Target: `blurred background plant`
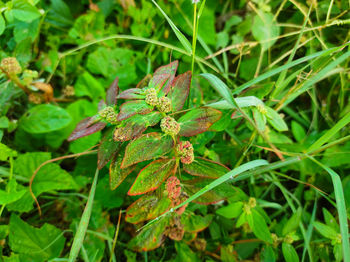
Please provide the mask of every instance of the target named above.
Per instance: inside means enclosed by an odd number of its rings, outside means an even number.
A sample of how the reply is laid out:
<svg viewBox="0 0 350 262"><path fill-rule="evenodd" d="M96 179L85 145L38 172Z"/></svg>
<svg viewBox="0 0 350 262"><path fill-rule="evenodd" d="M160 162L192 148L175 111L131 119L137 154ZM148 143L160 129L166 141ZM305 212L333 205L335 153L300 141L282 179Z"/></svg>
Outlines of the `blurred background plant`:
<svg viewBox="0 0 350 262"><path fill-rule="evenodd" d="M136 87L140 80L160 66L175 60L180 60L178 72L183 73L191 69L194 57L193 76L188 106L192 108L210 104L223 112L221 119L212 126L213 130L190 138L196 154L226 165L234 171L251 160L266 159L269 164L233 177L236 194L223 202L208 206L190 203L186 209L193 214L212 217L208 228L180 241L166 240L160 249L138 253L127 245L138 229L123 219L125 209L138 198L126 195L138 173L133 173L113 192L109 187L108 167L100 170L88 229L78 258L84 261L152 260L174 261L237 261L241 260L274 261L349 261L349 247L347 221L350 203L349 142L350 103L349 98L349 72L350 4L348 0L330 1L263 1L201 1L195 5L189 0L168 1L128 0L74 1L52 0L0 0L0 162L0 248L2 261L66 261L86 202L97 165L96 151L92 150L101 140L101 132L68 143L67 139L81 119L97 114L99 101L105 98L107 89L118 75L120 90ZM50 161L37 172L32 189L42 208L41 218L28 187L35 170L46 161ZM89 151L78 158L61 157ZM193 57L193 31L197 43Z"/></svg>

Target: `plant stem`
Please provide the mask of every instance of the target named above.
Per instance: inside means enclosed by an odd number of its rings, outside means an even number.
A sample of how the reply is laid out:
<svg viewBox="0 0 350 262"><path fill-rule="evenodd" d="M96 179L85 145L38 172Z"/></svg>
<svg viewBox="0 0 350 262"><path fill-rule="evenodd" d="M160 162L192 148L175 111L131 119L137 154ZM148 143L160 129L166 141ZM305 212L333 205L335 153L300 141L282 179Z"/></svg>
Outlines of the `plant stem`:
<svg viewBox="0 0 350 262"><path fill-rule="evenodd" d="M194 4L194 9L193 26L193 30L192 47L192 59L191 70L193 76L194 70L194 65L195 57L197 34L197 3Z"/></svg>

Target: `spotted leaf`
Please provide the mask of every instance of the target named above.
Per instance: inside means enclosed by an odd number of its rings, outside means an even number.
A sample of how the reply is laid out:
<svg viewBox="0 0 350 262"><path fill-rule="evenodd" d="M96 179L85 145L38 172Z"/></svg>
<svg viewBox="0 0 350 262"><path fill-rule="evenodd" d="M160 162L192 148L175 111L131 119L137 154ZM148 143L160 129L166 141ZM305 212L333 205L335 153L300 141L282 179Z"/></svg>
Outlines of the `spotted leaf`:
<svg viewBox="0 0 350 262"><path fill-rule="evenodd" d="M112 128L106 132L101 141L101 143L98 150L98 168L101 169L107 164L118 151L121 145L121 143L113 140L113 132L114 130Z"/></svg>
<svg viewBox="0 0 350 262"><path fill-rule="evenodd" d="M220 177L230 171L230 169L223 165L219 163L213 161L198 157L196 157L194 161L192 163L188 164L184 164L184 170L188 173L194 176L198 176L203 177L210 178L214 179Z"/></svg>
<svg viewBox="0 0 350 262"><path fill-rule="evenodd" d="M109 170L109 175L110 189L113 190L117 188L130 173L134 170L135 166L130 166L124 169L121 169L121 163L123 158L122 154L118 154L113 157Z"/></svg>
<svg viewBox="0 0 350 262"><path fill-rule="evenodd" d="M122 104L120 108L120 111L117 117L117 120L120 121L124 120L136 114L145 114L150 113L153 109L153 107L149 105L143 100L136 100L132 101L129 101Z"/></svg>
<svg viewBox="0 0 350 262"><path fill-rule="evenodd" d="M172 83L172 86L170 91L167 96L171 99L172 103L172 111L175 112L180 111L183 107L185 103L189 93L191 81L191 75L192 77L191 71L189 71L176 77Z"/></svg>

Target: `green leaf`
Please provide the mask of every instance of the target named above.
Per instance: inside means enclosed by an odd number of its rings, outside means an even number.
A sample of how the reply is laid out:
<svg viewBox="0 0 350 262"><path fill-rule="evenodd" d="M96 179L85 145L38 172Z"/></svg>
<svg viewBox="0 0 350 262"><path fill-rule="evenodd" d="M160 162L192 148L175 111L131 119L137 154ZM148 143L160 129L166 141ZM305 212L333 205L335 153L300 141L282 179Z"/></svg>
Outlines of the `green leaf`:
<svg viewBox="0 0 350 262"><path fill-rule="evenodd" d="M327 225L331 227L338 232L340 231L339 226L336 219L333 216L326 208L322 208L322 212L323 212L324 219Z"/></svg>
<svg viewBox="0 0 350 262"><path fill-rule="evenodd" d="M265 221L265 220L256 209L252 209L250 214L246 214L246 217L248 221L248 223L253 232L258 238L271 244L272 244L273 240L272 242L271 234Z"/></svg>
<svg viewBox="0 0 350 262"><path fill-rule="evenodd" d="M141 170L131 188L128 193L128 195L138 195L143 194L156 189L161 185L166 178L175 173L177 167L175 159L161 159L152 162L143 169Z"/></svg>
<svg viewBox="0 0 350 262"><path fill-rule="evenodd" d="M121 169L121 164L123 159L123 155L119 153L112 160L110 165L109 172L110 189L113 190L117 188L123 181L133 170L136 166L130 166L126 168Z"/></svg>
<svg viewBox="0 0 350 262"><path fill-rule="evenodd" d="M0 144L0 161L6 161L11 157L15 157L17 156L17 152L16 151L11 149L5 145L1 143Z"/></svg>
<svg viewBox="0 0 350 262"><path fill-rule="evenodd" d="M202 231L209 226L214 216L211 214L204 217L199 215L191 214L186 214L181 216L181 223L184 227L183 229L187 232L195 233L198 232Z"/></svg>
<svg viewBox="0 0 350 262"><path fill-rule="evenodd" d="M169 93L168 92L168 96L171 100L172 107L172 111L175 112L180 111L183 107L187 99L189 93L191 82L191 78L192 76L191 71L186 72L186 73L179 75L174 79L172 83L172 87Z"/></svg>
<svg viewBox="0 0 350 262"><path fill-rule="evenodd" d="M130 142L126 148L124 158L122 163L121 168L125 168L136 163L155 158L157 158L166 154L172 149L174 143L171 137L169 136L154 132L155 133L150 133L143 135L136 139Z"/></svg>
<svg viewBox="0 0 350 262"><path fill-rule="evenodd" d="M2 190L0 190L0 205L6 205L13 202L17 201L19 199L25 194L26 190L23 190L17 191L17 184L15 180L13 179L11 179L8 183L6 189L6 191Z"/></svg>
<svg viewBox="0 0 350 262"><path fill-rule="evenodd" d="M38 19L35 20L29 23L27 22L20 22L16 23L13 34L16 42L19 43L25 39L30 38L32 42L33 41L37 38L39 31L39 26L40 20Z"/></svg>
<svg viewBox="0 0 350 262"><path fill-rule="evenodd" d="M32 261L47 261L53 258L58 257L62 251L64 247L65 239L62 233L62 231L53 226L49 224L45 224L40 228L36 228L31 226L23 221L17 216L14 214L12 214L10 219L9 230L10 230L9 237L9 244L12 250L13 251L24 255Z"/></svg>
<svg viewBox="0 0 350 262"><path fill-rule="evenodd" d="M70 115L63 109L57 106L52 105L48 104L42 104L44 105L39 105L32 108L28 111L20 118L19 123L19 127L25 131L32 134L39 134L46 133L58 130L63 128L69 125L72 119Z"/></svg>
<svg viewBox="0 0 350 262"><path fill-rule="evenodd" d="M230 169L223 165L219 163L213 161L198 157L196 157L194 161L190 164L184 164L183 167L186 172L192 175L197 176L215 179L227 173Z"/></svg>
<svg viewBox="0 0 350 262"><path fill-rule="evenodd" d="M291 244L283 243L282 244L282 251L284 258L286 262L297 262L299 261L299 257L298 257L297 253L294 248Z"/></svg>
<svg viewBox="0 0 350 262"><path fill-rule="evenodd" d="M204 132L208 130L210 126L221 118L222 113L218 110L211 108L198 108L192 110L188 112L179 119L178 122L179 123L181 128L179 134L179 135L189 137L189 136L193 136Z"/></svg>
<svg viewBox="0 0 350 262"><path fill-rule="evenodd" d="M276 260L276 256L272 247L268 245L266 245L263 250L262 253L262 262L275 262Z"/></svg>
<svg viewBox="0 0 350 262"><path fill-rule="evenodd" d="M260 11L259 10L257 15L255 15L253 24L252 29L252 33L255 39L260 42L261 45L263 50L267 50L268 49L276 42L279 35L280 30L275 20L274 21L274 16L270 13L265 13Z"/></svg>
<svg viewBox="0 0 350 262"><path fill-rule="evenodd" d="M297 142L299 142L303 141L306 137L306 133L302 125L301 125L297 122L296 121L292 121L291 124L291 130L293 134L293 135Z"/></svg>
<svg viewBox="0 0 350 262"><path fill-rule="evenodd" d="M51 159L51 154L47 152L29 152L31 153L20 154L14 162L14 171L15 173L24 177L29 178L33 175L34 171L43 163L46 161Z"/></svg>
<svg viewBox="0 0 350 262"><path fill-rule="evenodd" d="M1 118L0 116L0 128L9 128L9 121L7 117L6 116L2 116Z"/></svg>
<svg viewBox="0 0 350 262"><path fill-rule="evenodd" d="M282 235L285 236L289 233L292 232L298 228L299 224L301 221L302 210L303 209L299 208L298 209L287 222L283 228Z"/></svg>
<svg viewBox="0 0 350 262"><path fill-rule="evenodd" d="M228 205L229 206L222 207L216 210L216 212L217 214L229 219L235 218L239 216L242 212L243 208L243 203L241 202L236 202Z"/></svg>
<svg viewBox="0 0 350 262"><path fill-rule="evenodd" d="M254 108L250 109L252 110L254 120L258 128L261 132L264 132L266 125L266 119L265 115L261 113L258 109L254 107Z"/></svg>
<svg viewBox="0 0 350 262"><path fill-rule="evenodd" d="M145 114L150 113L153 109L153 107L149 105L143 100L133 100L135 101L130 101L123 103L120 107L120 111L117 117L117 120L120 121L124 120L128 118L137 114Z"/></svg>
<svg viewBox="0 0 350 262"><path fill-rule="evenodd" d="M1 13L0 14L0 35L2 35L6 27L5 21Z"/></svg>
<svg viewBox="0 0 350 262"><path fill-rule="evenodd" d="M113 140L113 135L114 129L112 128L106 132L103 137L101 141L100 145L98 149L98 158L97 165L98 163L98 168L101 169L117 154L121 146L121 143Z"/></svg>
<svg viewBox="0 0 350 262"><path fill-rule="evenodd" d="M265 106L266 111L267 109L267 115L266 113L267 119L267 120L272 127L281 132L283 131L287 131L288 129L288 127L281 116L274 110L271 108L267 106Z"/></svg>
<svg viewBox="0 0 350 262"><path fill-rule="evenodd" d="M86 151L95 146L98 145L98 144L101 139L101 132L97 132L84 137L80 138L69 143L69 151L73 153L78 153Z"/></svg>
<svg viewBox="0 0 350 262"><path fill-rule="evenodd" d="M158 220L158 222L151 226L143 229L141 232L128 243L128 246L132 249L139 252L144 251L149 251L155 249L160 246L163 242L165 238L163 237L164 235L165 228L168 224L169 220L168 218L165 218Z"/></svg>
<svg viewBox="0 0 350 262"><path fill-rule="evenodd" d="M334 240L338 238L338 233L331 227L322 223L318 222L314 222L314 225L317 230L320 234L329 239Z"/></svg>
<svg viewBox="0 0 350 262"><path fill-rule="evenodd" d="M28 22L30 22L40 17L42 15L41 14L37 8L29 3L29 1L25 0L14 0L12 1L13 5L12 10L13 16L17 19L21 21Z"/></svg>
<svg viewBox="0 0 350 262"><path fill-rule="evenodd" d="M78 97L88 96L90 98L95 101L98 101L105 98L105 91L103 87L97 79L96 79L90 74L86 71L83 74L79 75L79 76L74 86L75 94Z"/></svg>
<svg viewBox="0 0 350 262"><path fill-rule="evenodd" d="M201 261L198 257L195 252L191 250L189 246L185 243L183 242L175 241L175 246L177 253L177 255L175 259L175 262L197 262Z"/></svg>
<svg viewBox="0 0 350 262"><path fill-rule="evenodd" d="M170 198L164 197L159 198L156 194L154 195L147 195L143 196L137 200L128 207L126 211L126 215L125 220L129 223L137 224L138 223L158 217L160 215L170 208L171 202Z"/></svg>

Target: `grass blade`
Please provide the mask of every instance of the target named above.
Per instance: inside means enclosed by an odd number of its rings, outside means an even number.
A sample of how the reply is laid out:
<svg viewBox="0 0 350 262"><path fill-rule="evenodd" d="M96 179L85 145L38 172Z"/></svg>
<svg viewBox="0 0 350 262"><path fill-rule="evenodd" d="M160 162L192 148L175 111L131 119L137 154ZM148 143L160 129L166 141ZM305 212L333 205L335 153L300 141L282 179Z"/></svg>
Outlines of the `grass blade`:
<svg viewBox="0 0 350 262"><path fill-rule="evenodd" d="M187 52L191 53L192 52L192 48L190 43L188 40L176 26L172 21L162 9L156 2L157 1L153 0L152 1L157 8L159 9L162 14L166 19L179 40Z"/></svg>
<svg viewBox="0 0 350 262"><path fill-rule="evenodd" d="M89 196L83 213L76 233L74 237L73 243L71 248L68 261L70 262L74 262L76 259L82 246L88 226L92 210L95 192L98 178L99 171L97 168L96 170L93 182L91 188Z"/></svg>
<svg viewBox="0 0 350 262"><path fill-rule="evenodd" d="M321 137L314 143L309 147L308 152L314 151L315 150L320 147L324 144L328 142L332 137L344 127L348 124L350 123L350 112L349 112L329 130Z"/></svg>
<svg viewBox="0 0 350 262"><path fill-rule="evenodd" d="M314 158L312 157L308 157L326 171L328 172L331 177L334 189L334 191L337 207L338 214L339 218L340 230L342 238L343 256L344 262L350 262L350 255L349 257L350 252L349 233L348 229L347 214L343 189L342 184L340 177L335 171L319 162Z"/></svg>

